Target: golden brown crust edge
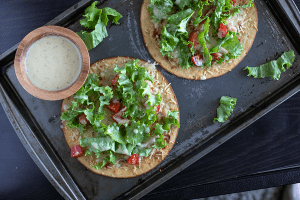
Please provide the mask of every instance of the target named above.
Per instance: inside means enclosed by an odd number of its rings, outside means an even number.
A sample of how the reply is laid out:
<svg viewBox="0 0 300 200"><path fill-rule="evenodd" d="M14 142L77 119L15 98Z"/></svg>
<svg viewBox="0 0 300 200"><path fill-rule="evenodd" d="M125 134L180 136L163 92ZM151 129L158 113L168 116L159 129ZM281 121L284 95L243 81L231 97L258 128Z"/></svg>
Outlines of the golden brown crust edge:
<svg viewBox="0 0 300 200"><path fill-rule="evenodd" d="M249 51L254 41L257 32L258 20L258 15L255 3L253 7L247 8L250 12L251 20L248 21L247 26L249 29L247 33L243 34L241 42L244 48L241 56L234 60L230 63L220 64L214 63L208 71L204 68L196 67L192 67L188 69L184 69L174 62L170 61L166 58L162 56L159 50L159 42L153 37L154 28L154 24L150 20L150 16L147 8L150 3L150 0L144 0L141 8L140 21L141 29L145 44L150 54L157 63L163 68L173 74L179 77L194 80L204 80L212 78L221 76L230 71L235 67L242 61Z"/></svg>
<svg viewBox="0 0 300 200"><path fill-rule="evenodd" d="M152 157L143 158L140 165L132 165L125 162L120 162L120 167L113 166L112 168L107 167L97 170L90 165L95 164L95 157L91 156L87 156L79 157L78 161L90 170L98 174L110 177L119 178L129 178L138 176L146 173L153 169L163 161L174 145L177 137L179 128L172 126L170 133L170 140L166 147L164 148L162 152L158 151L154 153ZM134 59L129 57L114 57L98 61L91 65L90 73L96 73L100 72L99 68L113 70L114 66L120 64L120 65ZM79 131L74 129L72 130L66 127L66 122L62 121L63 128L62 128L65 139L70 149L75 145L80 143L79 140ZM172 106L172 110L176 110L179 111L178 103L174 92L170 86L171 98L177 103ZM169 83L160 72L156 69L158 75L158 79L168 85ZM67 97L69 98L64 99L62 104L61 111L62 113L64 110L64 105L68 104L72 99L72 97ZM147 63L146 61L140 60L138 64L143 65ZM77 132L77 137L74 138L74 131ZM179 122L180 120L180 114L179 116Z"/></svg>

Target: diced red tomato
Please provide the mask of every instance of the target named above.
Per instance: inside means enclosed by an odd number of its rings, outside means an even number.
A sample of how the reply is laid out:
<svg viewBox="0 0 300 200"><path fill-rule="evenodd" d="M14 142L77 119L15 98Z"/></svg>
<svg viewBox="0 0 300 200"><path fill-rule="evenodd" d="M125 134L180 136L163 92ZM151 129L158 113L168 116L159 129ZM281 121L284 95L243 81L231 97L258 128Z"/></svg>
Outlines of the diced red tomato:
<svg viewBox="0 0 300 200"><path fill-rule="evenodd" d="M121 104L119 100L111 100L109 105L106 105L107 108L113 112L116 113L119 111L120 107Z"/></svg>
<svg viewBox="0 0 300 200"><path fill-rule="evenodd" d="M154 125L150 125L150 135L152 135L154 130L155 130Z"/></svg>
<svg viewBox="0 0 300 200"><path fill-rule="evenodd" d="M156 112L157 114L160 110L160 106L159 104L156 108Z"/></svg>
<svg viewBox="0 0 300 200"><path fill-rule="evenodd" d="M228 32L227 29L227 27L222 23L220 23L220 26L218 30L218 37L220 38L224 38Z"/></svg>
<svg viewBox="0 0 300 200"><path fill-rule="evenodd" d="M117 86L118 80L119 79L119 75L118 74L116 75L115 76L112 80L111 83L112 86Z"/></svg>
<svg viewBox="0 0 300 200"><path fill-rule="evenodd" d="M79 123L83 124L84 125L89 125L90 123L88 119L87 119L85 114L80 114L78 117Z"/></svg>
<svg viewBox="0 0 300 200"><path fill-rule="evenodd" d="M231 3L234 7L236 4L236 0L231 0Z"/></svg>
<svg viewBox="0 0 300 200"><path fill-rule="evenodd" d="M134 165L135 165L139 162L139 158L138 154L134 154L132 155L128 158L127 163Z"/></svg>
<svg viewBox="0 0 300 200"><path fill-rule="evenodd" d="M191 42L194 42L194 45L193 45L195 48L198 44L199 45L198 37L198 33L196 32L192 32L190 35L188 40ZM188 44L188 47L191 48L191 46L192 48L192 44Z"/></svg>
<svg viewBox="0 0 300 200"><path fill-rule="evenodd" d="M84 151L82 147L79 145L74 145L71 150L71 157L76 158L80 157L84 155Z"/></svg>
<svg viewBox="0 0 300 200"><path fill-rule="evenodd" d="M212 53L212 56L214 60L221 60L219 59L223 56L222 55L221 53Z"/></svg>
<svg viewBox="0 0 300 200"><path fill-rule="evenodd" d="M112 115L111 116L111 117L116 123L121 124L125 124L131 122L129 121L131 120L122 118L123 113L128 109L125 107L122 109L117 113Z"/></svg>
<svg viewBox="0 0 300 200"><path fill-rule="evenodd" d="M201 55L195 55L197 56L192 56L191 58L193 62L196 66L202 66L203 62L203 56Z"/></svg>

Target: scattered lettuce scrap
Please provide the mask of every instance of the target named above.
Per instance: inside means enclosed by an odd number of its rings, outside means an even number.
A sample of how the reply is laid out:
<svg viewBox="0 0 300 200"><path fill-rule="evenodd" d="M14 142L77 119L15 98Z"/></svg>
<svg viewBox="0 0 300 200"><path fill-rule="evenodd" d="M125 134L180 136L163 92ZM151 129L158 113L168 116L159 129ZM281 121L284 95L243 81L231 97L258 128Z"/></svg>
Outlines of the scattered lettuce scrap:
<svg viewBox="0 0 300 200"><path fill-rule="evenodd" d="M243 69L248 71L248 76L252 76L255 78L261 78L270 77L275 80L279 80L280 78L281 72L285 72L287 70L284 68L285 64L287 69L291 66L294 61L295 57L294 51L292 50L283 53L280 58L279 58L268 63L262 65L258 67L247 67Z"/></svg>
<svg viewBox="0 0 300 200"><path fill-rule="evenodd" d="M164 139L163 134L170 129L172 124L180 127L178 117L178 111L169 112L167 116L159 122L157 122L157 115L155 111L155 107L161 104L161 93L154 95L150 92L147 81L153 82L153 78L149 74L146 69L138 65L138 58L135 61L129 62L123 67L115 67L114 71L119 75L118 83L115 91L118 98L127 109L123 114L123 118L129 119L131 123L122 125L115 123L107 125L102 122L106 114L104 110L105 105L109 105L110 101L113 97L113 91L111 87L107 86L98 86L99 78L96 74L89 75L85 83L74 95L74 100L68 111L62 113L61 120L67 121L67 126L71 128L75 127L81 129L81 134L85 133L85 130L92 127L95 132L99 134L95 137L91 138L84 134L80 141L80 145L86 148L85 155L95 154L98 159L102 153L109 154L101 163L99 162L93 168L100 169L108 163L114 164L116 159L114 153L118 153L126 155L131 155L137 153L141 156L147 157L151 151L151 148L146 148L144 144L151 136L151 129L156 138L152 148L164 148L167 144ZM86 115L90 123L87 127L79 123L78 115L83 113ZM141 109L141 105L147 105L146 109Z"/></svg>
<svg viewBox="0 0 300 200"><path fill-rule="evenodd" d="M114 9L108 7L102 8L104 9L99 9L96 7L97 1L94 1L89 7L85 9L85 13L84 17L86 17L80 21L80 24L84 27L93 31L89 32L82 30L76 33L81 37L81 38L84 42L88 50L95 48L98 44L102 42L104 38L108 36L108 34L106 28L109 18L114 24L119 24L118 20L123 16Z"/></svg>
<svg viewBox="0 0 300 200"><path fill-rule="evenodd" d="M220 105L217 109L217 118L214 119L213 122L219 121L217 122L222 122L222 123L226 121L233 111L233 110L235 107L237 99L236 98L232 98L227 96L222 96L220 100Z"/></svg>

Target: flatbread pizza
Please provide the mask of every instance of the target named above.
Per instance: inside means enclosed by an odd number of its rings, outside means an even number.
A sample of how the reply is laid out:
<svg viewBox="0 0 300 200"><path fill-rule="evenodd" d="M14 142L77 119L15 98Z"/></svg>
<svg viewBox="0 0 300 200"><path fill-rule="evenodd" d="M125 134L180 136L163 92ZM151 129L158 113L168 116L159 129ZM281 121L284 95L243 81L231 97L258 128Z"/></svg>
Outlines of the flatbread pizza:
<svg viewBox="0 0 300 200"><path fill-rule="evenodd" d="M63 100L61 109L62 113L62 129L67 143L71 151L71 156L77 158L82 164L95 173L111 177L120 178L128 178L137 176L145 173L156 167L167 155L175 143L179 128L179 109L176 97L169 83L153 64L140 60L127 57L115 57L102 60L91 65L90 74L81 89L72 96Z"/></svg>
<svg viewBox="0 0 300 200"><path fill-rule="evenodd" d="M144 40L150 54L159 65L171 73L186 79L203 80L220 76L232 70L247 54L251 47L256 35L258 23L258 18L257 11L253 0L201 0L197 1L187 0L160 0L156 1L150 0L144 0L142 5L140 19L141 27Z"/></svg>

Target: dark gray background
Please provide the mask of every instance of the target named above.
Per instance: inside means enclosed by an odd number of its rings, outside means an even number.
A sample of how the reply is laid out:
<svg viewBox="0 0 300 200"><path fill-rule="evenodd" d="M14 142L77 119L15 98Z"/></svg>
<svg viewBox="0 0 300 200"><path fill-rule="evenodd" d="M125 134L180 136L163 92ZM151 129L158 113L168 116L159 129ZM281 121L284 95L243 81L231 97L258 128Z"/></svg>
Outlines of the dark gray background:
<svg viewBox="0 0 300 200"><path fill-rule="evenodd" d="M183 195L193 198L253 189L256 188L273 186L295 182L300 182L298 171L274 173L264 176L251 177L251 179L241 179L246 175L264 171L273 170L280 164L286 166L298 165L300 156L298 148L300 139L299 133L300 128L298 124L300 120L299 107L299 99L300 95L297 94L290 99L214 151L155 190L152 195L144 198L162 197L165 195L171 197ZM0 185L0 198L25 199L56 199L60 196L47 181L43 175L35 165L18 139L10 125L2 109L0 111L0 135L1 164L0 173L1 180ZM44 24L77 2L73 0L63 1L31 1L1 1L0 6L0 54L21 40L30 31ZM224 183L221 182L235 177L239 179ZM175 188L176 190L168 193L164 192ZM210 182L216 182L212 184L204 185ZM198 186L191 187L193 184ZM185 187L184 189L177 189Z"/></svg>

